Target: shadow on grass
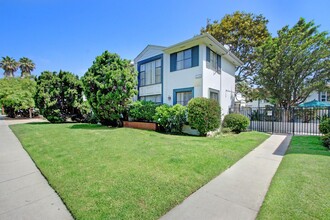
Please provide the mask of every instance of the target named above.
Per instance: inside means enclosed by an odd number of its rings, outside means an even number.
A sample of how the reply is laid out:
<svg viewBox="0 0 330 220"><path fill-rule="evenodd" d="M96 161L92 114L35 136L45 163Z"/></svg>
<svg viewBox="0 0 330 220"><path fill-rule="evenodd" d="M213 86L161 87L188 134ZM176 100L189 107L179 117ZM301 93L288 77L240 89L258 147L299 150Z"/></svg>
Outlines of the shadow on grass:
<svg viewBox="0 0 330 220"><path fill-rule="evenodd" d="M109 127L105 126L96 124L75 124L67 128L72 129L77 129L94 130L107 130L120 129L118 128Z"/></svg>
<svg viewBox="0 0 330 220"><path fill-rule="evenodd" d="M49 125L52 123L48 122L28 122L30 123L26 123L24 124L33 125L42 125L49 124Z"/></svg>
<svg viewBox="0 0 330 220"><path fill-rule="evenodd" d="M330 150L323 146L321 139L317 136L294 136L292 139L291 145L288 150L286 154L287 155L292 154L296 154L315 155L326 156L330 156Z"/></svg>

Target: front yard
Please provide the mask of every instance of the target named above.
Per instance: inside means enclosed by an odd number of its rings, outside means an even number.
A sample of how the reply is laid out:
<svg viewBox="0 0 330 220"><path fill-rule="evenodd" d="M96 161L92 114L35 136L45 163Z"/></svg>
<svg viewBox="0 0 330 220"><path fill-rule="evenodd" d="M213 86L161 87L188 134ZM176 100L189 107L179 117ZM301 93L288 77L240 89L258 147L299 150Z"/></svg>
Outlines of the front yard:
<svg viewBox="0 0 330 220"><path fill-rule="evenodd" d="M323 147L319 137L315 136L294 136L291 144L278 170L273 179L270 187L258 216L258 219L330 219L330 172L329 168L330 162L330 151Z"/></svg>
<svg viewBox="0 0 330 220"><path fill-rule="evenodd" d="M155 132L130 129L125 128L113 129L97 125L79 124L26 124L10 126L51 185L59 194L76 219L157 219L182 201L189 195L232 165L266 139L268 135L262 133L250 132L216 138L166 135Z"/></svg>

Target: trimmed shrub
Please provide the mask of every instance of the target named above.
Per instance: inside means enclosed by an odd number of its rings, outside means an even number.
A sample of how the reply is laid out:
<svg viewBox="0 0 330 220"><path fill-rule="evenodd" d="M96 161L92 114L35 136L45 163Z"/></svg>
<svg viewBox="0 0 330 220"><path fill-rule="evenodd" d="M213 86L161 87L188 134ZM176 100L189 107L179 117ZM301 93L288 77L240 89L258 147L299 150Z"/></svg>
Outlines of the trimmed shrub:
<svg viewBox="0 0 330 220"><path fill-rule="evenodd" d="M156 107L156 112L154 118L154 119L160 126L164 128L165 132L176 133L181 133L182 131L182 127L186 122L186 115L187 109L186 107L179 104L177 104L171 107L171 106L165 104L160 106Z"/></svg>
<svg viewBox="0 0 330 220"><path fill-rule="evenodd" d="M323 136L321 138L322 141L324 146L330 149L330 133L328 133Z"/></svg>
<svg viewBox="0 0 330 220"><path fill-rule="evenodd" d="M220 118L221 112L219 104L215 100L209 99L202 97L198 97L190 100L188 104L188 121L190 126L197 129L200 133L201 135L205 135L208 131L212 131L220 126Z"/></svg>
<svg viewBox="0 0 330 220"><path fill-rule="evenodd" d="M233 113L226 115L223 121L223 127L225 128L229 128L234 132L239 133L246 130L248 127L250 123L249 119L245 116L241 114Z"/></svg>
<svg viewBox="0 0 330 220"><path fill-rule="evenodd" d="M149 101L137 101L130 105L128 114L130 118L132 118L134 121L151 122L153 121L155 113L156 113L156 108L158 105L153 102Z"/></svg>
<svg viewBox="0 0 330 220"><path fill-rule="evenodd" d="M326 134L330 133L330 118L328 118L323 120L322 120L320 124L319 125L319 129L322 134Z"/></svg>

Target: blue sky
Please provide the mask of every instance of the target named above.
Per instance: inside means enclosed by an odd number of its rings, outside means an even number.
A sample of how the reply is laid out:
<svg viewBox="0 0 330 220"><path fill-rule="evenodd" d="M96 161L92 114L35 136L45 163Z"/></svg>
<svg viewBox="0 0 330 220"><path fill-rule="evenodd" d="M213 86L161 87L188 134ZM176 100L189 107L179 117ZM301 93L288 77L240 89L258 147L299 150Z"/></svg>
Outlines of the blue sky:
<svg viewBox="0 0 330 220"><path fill-rule="evenodd" d="M38 75L45 70L55 71L66 70L82 76L92 64L93 60L105 50L119 54L122 58L133 59L149 44L168 46L198 35L201 28L206 25L206 19L219 20L226 14L230 14L238 10L258 14L262 14L269 20L268 27L274 37L277 31L286 25L294 25L301 16L309 21L314 20L316 24L321 25L320 31L330 31L330 0L324 0L209 0L167 0L133 1L121 0L117 1L107 0L0 0L0 18L1 22L0 45L0 57L9 56L17 60L24 56L33 60L37 67L33 74ZM0 70L1 78L4 72Z"/></svg>

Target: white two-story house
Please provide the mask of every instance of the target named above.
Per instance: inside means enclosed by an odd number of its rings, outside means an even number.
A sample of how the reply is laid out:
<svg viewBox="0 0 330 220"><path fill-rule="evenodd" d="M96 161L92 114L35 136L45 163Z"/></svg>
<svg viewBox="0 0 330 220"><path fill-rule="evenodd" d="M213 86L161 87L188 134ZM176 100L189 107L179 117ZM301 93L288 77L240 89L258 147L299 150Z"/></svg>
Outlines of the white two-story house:
<svg viewBox="0 0 330 220"><path fill-rule="evenodd" d="M234 104L235 84L235 75L236 67L242 65L242 62L223 45L218 42L214 37L206 33L168 47L149 45L134 59L135 66L138 72L138 100L148 100L159 103L165 103L171 105L179 104L186 105L194 97L204 97L214 99L218 101L222 109L222 114L227 114L229 110Z"/></svg>

